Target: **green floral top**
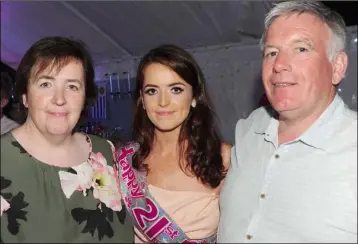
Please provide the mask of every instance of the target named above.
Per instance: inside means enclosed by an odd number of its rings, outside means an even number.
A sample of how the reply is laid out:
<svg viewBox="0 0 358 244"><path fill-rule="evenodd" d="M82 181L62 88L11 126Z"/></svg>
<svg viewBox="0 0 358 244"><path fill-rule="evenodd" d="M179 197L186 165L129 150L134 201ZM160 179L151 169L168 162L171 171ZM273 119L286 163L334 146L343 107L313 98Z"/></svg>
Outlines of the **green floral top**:
<svg viewBox="0 0 358 244"><path fill-rule="evenodd" d="M20 243L40 242L75 243L133 243L133 227L130 217L121 201L116 174L116 169L113 169L113 151L108 142L96 136L88 135L87 142L92 150L87 161L75 167L65 168L49 165L39 161L26 152L23 147L19 144L10 132L1 136L1 241L5 243L13 242Z"/></svg>

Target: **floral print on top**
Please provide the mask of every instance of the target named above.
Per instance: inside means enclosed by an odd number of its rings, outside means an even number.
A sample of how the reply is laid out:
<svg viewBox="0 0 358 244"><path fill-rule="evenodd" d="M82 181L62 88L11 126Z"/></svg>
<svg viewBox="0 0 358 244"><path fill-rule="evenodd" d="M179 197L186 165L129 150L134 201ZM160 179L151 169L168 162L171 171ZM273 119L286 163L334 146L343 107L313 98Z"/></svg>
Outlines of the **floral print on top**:
<svg viewBox="0 0 358 244"><path fill-rule="evenodd" d="M73 167L58 167L42 163L30 155L16 140L10 132L1 138L1 242L64 242L68 243L77 242L97 243L102 242L128 243L133 242L133 227L131 221L127 216L125 206L122 206L117 172L113 167L113 158L114 148L112 143L95 136L87 135L87 141L91 150L88 158L85 162Z"/></svg>
<svg viewBox="0 0 358 244"><path fill-rule="evenodd" d="M93 190L93 197L97 199L108 207L115 211L119 211L122 209L121 200L121 196L118 181L117 173L112 166L107 165L107 161L101 152L95 153L91 152L88 160L80 165L72 167L76 174L64 171L59 171L59 175L61 182L61 186L67 198L69 198L75 190L82 191L85 197L87 194L87 190ZM101 203L97 206L101 209Z"/></svg>

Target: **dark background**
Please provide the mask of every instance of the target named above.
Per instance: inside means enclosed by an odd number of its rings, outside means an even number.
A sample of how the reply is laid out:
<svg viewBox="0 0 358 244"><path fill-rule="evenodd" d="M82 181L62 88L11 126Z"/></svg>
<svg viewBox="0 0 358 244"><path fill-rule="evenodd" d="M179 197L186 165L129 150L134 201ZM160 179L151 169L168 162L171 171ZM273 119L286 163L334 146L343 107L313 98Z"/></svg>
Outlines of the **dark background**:
<svg viewBox="0 0 358 244"><path fill-rule="evenodd" d="M4 72L8 73L11 77L14 77L15 75L15 70L7 65L5 63L1 62L1 66L0 71L1 73Z"/></svg>
<svg viewBox="0 0 358 244"><path fill-rule="evenodd" d="M347 26L357 25L358 15L358 1L322 1L325 5L335 10L340 14L342 15L345 21Z"/></svg>

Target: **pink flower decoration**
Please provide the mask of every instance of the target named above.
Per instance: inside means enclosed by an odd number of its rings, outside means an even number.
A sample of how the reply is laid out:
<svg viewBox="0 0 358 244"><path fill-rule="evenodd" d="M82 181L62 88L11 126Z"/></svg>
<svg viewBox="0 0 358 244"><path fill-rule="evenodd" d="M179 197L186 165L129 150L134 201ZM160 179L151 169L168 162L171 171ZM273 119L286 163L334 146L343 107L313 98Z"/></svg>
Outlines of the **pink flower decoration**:
<svg viewBox="0 0 358 244"><path fill-rule="evenodd" d="M0 216L10 208L10 204L1 196L0 195L1 201L1 212Z"/></svg>
<svg viewBox="0 0 358 244"><path fill-rule="evenodd" d="M75 174L63 171L59 171L59 175L62 189L63 189L65 195L68 199L72 195L74 191L83 191L84 197L86 194L86 190L91 188L93 179L92 176L92 169L90 164L87 162L71 168L75 170L77 174Z"/></svg>
<svg viewBox="0 0 358 244"><path fill-rule="evenodd" d="M86 163L80 165L72 168L77 171L77 175L62 171L59 172L61 183L62 188L67 198L69 198L75 190L84 191L85 193L87 189L93 188L93 194L94 198L98 199L108 207L115 211L119 211L122 209L121 200L119 181L116 170L112 167L107 165L107 161L101 152L97 153L91 153L89 159Z"/></svg>

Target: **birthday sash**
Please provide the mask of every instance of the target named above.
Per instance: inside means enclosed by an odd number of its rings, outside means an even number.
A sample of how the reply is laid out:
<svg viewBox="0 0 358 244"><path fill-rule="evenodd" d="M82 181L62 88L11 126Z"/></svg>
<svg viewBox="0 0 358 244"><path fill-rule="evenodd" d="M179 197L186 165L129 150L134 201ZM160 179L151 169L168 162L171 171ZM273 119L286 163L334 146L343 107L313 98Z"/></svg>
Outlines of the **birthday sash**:
<svg viewBox="0 0 358 244"><path fill-rule="evenodd" d="M145 172L138 172L132 168L132 157L134 153L138 148L138 144L132 143L116 151L115 156L116 161L115 166L120 182L121 191L122 197L127 208L136 225L137 229L143 233L151 243L216 243L216 234L208 238L197 240L191 240L175 222L161 207L156 201L154 197L150 194L147 185Z"/></svg>

